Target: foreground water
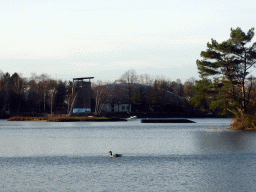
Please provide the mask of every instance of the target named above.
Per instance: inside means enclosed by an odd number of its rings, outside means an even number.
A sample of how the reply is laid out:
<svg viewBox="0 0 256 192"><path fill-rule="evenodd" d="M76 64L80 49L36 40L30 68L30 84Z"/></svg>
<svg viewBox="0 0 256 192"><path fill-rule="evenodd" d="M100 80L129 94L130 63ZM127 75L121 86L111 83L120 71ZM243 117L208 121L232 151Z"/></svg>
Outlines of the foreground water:
<svg viewBox="0 0 256 192"><path fill-rule="evenodd" d="M254 191L256 187L256 132L246 132L223 129L232 123L232 119L192 119L197 123L181 124L142 124L139 120L128 122L77 122L67 123L45 122L10 122L0 119L0 191ZM115 153L123 153L123 158L110 158L108 153L111 149Z"/></svg>

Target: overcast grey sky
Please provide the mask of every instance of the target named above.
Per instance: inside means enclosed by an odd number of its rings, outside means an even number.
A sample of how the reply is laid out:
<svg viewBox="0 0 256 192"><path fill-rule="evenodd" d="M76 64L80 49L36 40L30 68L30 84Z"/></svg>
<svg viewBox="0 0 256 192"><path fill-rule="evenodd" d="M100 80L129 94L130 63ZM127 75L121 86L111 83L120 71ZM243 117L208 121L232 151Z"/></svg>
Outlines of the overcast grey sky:
<svg viewBox="0 0 256 192"><path fill-rule="evenodd" d="M200 58L200 52L206 49L206 44L213 38L220 42L229 38L231 28L241 27L246 32L251 28L256 26L256 0L131 0L127 1L121 0L9 0L0 2L0 16L1 20L0 31L0 71L12 73L20 73L25 77L30 77L32 73L40 74L45 73L54 78L69 80L75 77L95 76L95 80L117 80L126 70L133 69L139 74L148 74L154 77L163 76L174 81L179 78L183 81L192 77L198 78L196 60Z"/></svg>

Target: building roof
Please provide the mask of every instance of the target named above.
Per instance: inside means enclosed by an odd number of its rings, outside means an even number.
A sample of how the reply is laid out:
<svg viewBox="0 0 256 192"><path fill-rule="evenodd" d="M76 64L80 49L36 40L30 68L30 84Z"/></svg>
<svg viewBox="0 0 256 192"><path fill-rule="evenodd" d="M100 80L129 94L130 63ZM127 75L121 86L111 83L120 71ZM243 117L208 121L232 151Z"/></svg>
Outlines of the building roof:
<svg viewBox="0 0 256 192"><path fill-rule="evenodd" d="M80 78L73 78L73 82L75 80L82 80L83 81L85 79L93 79L95 77L82 77Z"/></svg>
<svg viewBox="0 0 256 192"><path fill-rule="evenodd" d="M113 92L113 94L110 94L112 98L111 100L114 101L117 97L119 101L120 100L122 100L124 102L128 99L127 92L125 92L126 89L128 85L127 83L123 83L119 84L120 83L116 84L107 84L102 86L109 88L109 91ZM176 103L177 101L181 102L182 100L182 98L178 95L172 92L168 91L162 90L165 94L164 94L166 99L169 99L170 102L172 102ZM139 84L129 84L132 86L132 90L131 91L133 95L135 90L135 89L139 87L141 87L143 91L145 91L146 94L148 91L148 90L153 89L153 87L149 85ZM121 92L121 96L120 94Z"/></svg>

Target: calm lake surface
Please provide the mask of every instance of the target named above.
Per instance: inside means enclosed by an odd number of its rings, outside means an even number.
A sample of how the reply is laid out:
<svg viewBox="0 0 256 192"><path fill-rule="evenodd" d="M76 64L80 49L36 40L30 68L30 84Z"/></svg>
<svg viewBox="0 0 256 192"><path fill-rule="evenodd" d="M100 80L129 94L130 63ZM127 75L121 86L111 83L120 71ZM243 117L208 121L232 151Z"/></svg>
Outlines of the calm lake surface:
<svg viewBox="0 0 256 192"><path fill-rule="evenodd" d="M142 123L138 120L127 122L74 122L70 123L44 122L11 122L0 119L0 191L256 191L256 132L246 132L223 129L232 123L232 119L189 119L197 122L182 124L174 123L152 124ZM123 158L110 158L108 153L111 149L115 153L123 153Z"/></svg>

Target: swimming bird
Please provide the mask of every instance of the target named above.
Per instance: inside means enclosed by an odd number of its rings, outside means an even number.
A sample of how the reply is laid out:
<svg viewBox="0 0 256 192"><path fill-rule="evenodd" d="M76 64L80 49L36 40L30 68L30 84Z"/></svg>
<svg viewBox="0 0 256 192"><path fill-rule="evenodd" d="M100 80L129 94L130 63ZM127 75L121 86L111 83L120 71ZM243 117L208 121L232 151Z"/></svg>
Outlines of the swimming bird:
<svg viewBox="0 0 256 192"><path fill-rule="evenodd" d="M122 155L123 154L118 154L112 155L112 151L109 151L110 155L110 157L121 157Z"/></svg>

